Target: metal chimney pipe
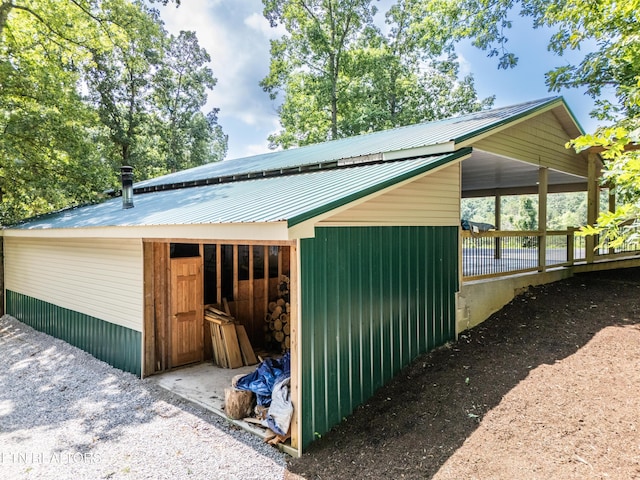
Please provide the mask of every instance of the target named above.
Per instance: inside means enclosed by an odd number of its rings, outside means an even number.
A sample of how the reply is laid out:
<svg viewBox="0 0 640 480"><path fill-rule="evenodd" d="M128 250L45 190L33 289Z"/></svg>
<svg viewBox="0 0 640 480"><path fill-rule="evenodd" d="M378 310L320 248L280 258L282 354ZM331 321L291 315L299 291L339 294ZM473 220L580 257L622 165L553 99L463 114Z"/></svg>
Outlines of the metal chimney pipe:
<svg viewBox="0 0 640 480"><path fill-rule="evenodd" d="M122 166L121 169L122 195L122 208L125 209L134 208L133 197L133 168L130 166Z"/></svg>

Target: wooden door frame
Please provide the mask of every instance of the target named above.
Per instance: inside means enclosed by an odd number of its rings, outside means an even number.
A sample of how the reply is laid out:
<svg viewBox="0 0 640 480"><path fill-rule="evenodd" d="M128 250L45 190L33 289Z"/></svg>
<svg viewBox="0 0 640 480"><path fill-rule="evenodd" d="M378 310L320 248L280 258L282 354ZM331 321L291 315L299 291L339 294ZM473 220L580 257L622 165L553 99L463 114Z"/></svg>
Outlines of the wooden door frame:
<svg viewBox="0 0 640 480"><path fill-rule="evenodd" d="M269 280L268 272L269 262L267 246L289 247L289 269L292 270L297 262L297 241L267 241L163 238L164 239L143 239L144 315L143 329L142 376L144 377L171 369L171 348L170 343L171 333L170 302L171 298L170 243L198 244L200 257L204 267L204 244L216 245L216 257L221 259L221 245L235 245L234 263L237 264L237 245L260 246L265 247L265 305L268 300ZM222 272L218 265L217 272L217 298L221 303ZM282 250L279 251L278 277L283 273L281 267ZM237 288L237 269L234 267L234 287ZM298 279L291 278L292 283ZM293 356L293 344L291 350Z"/></svg>

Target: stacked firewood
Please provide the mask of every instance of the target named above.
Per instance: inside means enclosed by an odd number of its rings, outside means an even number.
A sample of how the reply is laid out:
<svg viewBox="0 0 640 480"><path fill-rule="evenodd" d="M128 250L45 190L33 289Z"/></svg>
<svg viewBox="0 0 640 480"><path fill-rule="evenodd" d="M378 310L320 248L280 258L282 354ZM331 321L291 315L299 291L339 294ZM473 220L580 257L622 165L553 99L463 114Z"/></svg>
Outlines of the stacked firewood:
<svg viewBox="0 0 640 480"><path fill-rule="evenodd" d="M265 340L268 346L273 349L278 349L284 352L290 348L290 315L291 307L289 301L289 278L281 275L278 289L279 291L279 297L268 304L268 312L265 317L265 324L263 328L265 333Z"/></svg>

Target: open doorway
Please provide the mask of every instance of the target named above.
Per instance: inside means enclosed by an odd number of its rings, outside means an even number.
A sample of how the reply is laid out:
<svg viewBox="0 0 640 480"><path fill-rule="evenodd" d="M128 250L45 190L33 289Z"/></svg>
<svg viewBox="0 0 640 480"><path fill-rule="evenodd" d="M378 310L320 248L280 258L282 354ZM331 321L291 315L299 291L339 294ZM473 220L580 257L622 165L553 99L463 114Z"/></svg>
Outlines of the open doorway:
<svg viewBox="0 0 640 480"><path fill-rule="evenodd" d="M188 242L150 242L144 243L145 271L144 375L149 375L212 359L213 351L209 322L204 320L204 308L210 305L223 309L226 304L237 323L243 325L253 348L259 353L285 350L291 344L289 327L285 330L280 323L275 325L282 329L276 339L273 330L275 321L269 322L274 304L286 298L287 305L282 305L283 314L290 308L288 294L291 265L291 245L279 243Z"/></svg>

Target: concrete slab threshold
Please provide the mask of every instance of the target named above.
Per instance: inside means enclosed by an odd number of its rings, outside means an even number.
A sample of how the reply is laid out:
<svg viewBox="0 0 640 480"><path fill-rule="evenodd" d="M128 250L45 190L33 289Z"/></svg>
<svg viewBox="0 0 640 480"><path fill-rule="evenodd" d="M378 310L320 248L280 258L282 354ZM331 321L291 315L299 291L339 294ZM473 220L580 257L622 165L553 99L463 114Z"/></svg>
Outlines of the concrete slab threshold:
<svg viewBox="0 0 640 480"><path fill-rule="evenodd" d="M266 434L266 429L242 420L235 420L228 418L224 410L224 389L231 386L233 377L237 375L245 375L253 372L257 366L247 366L234 369L220 368L208 362L179 368L147 378L159 386L218 415L246 431L264 439ZM279 445L280 450L292 456L298 456L297 452L288 444Z"/></svg>

